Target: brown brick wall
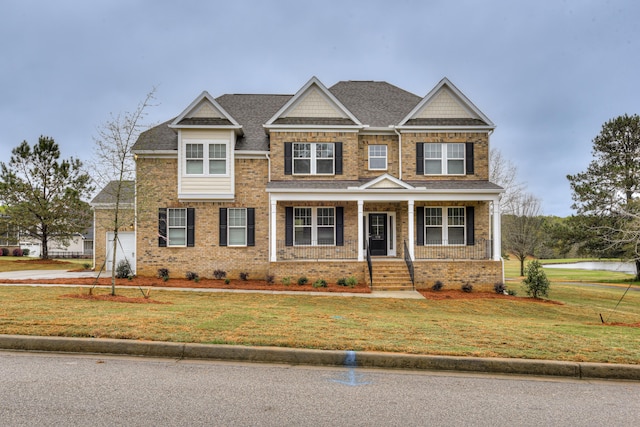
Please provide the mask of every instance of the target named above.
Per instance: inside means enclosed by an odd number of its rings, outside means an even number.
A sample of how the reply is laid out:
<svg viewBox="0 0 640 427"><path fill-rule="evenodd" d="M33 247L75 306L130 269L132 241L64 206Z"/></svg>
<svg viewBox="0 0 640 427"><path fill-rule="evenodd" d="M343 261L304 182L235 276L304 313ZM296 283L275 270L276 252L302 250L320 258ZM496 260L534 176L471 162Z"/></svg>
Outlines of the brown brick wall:
<svg viewBox="0 0 640 427"><path fill-rule="evenodd" d="M99 269L104 265L106 254L106 240L107 232L113 231L115 222L115 209L96 208L94 211L95 215L94 234L94 254L95 262L94 269ZM134 213L132 209L121 209L118 218L118 223L120 224L119 231L134 231Z"/></svg>
<svg viewBox="0 0 640 427"><path fill-rule="evenodd" d="M283 277L289 277L291 281L292 286L297 286L296 283L299 277L305 276L309 279L309 283L312 283L319 279L323 279L330 283L336 283L338 279L353 276L358 280L358 283L365 283L365 275L366 263L362 262L352 261L319 262L313 261L298 261L296 262L283 262L271 263L270 268L270 272L278 283L282 283Z"/></svg>
<svg viewBox="0 0 640 427"><path fill-rule="evenodd" d="M444 289L459 289L464 283L472 283L474 290L482 291L492 291L495 283L502 282L502 262L489 260L479 261L475 261L461 260L457 261L451 260L435 260L431 261L414 261L415 280L416 288L421 289L431 288L436 281L441 281L444 285Z"/></svg>
<svg viewBox="0 0 640 427"><path fill-rule="evenodd" d="M387 173L395 177L399 176L398 138L397 135L361 135L359 138L359 176L362 178L374 179L382 174ZM387 170L369 170L368 154L369 152L369 145L387 145Z"/></svg>

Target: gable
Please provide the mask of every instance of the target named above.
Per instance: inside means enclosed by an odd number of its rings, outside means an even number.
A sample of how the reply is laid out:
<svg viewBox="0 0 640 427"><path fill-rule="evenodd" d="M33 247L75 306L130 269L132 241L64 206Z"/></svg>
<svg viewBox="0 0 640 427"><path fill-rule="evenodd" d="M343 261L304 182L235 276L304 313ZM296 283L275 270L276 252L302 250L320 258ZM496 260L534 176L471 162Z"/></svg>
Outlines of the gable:
<svg viewBox="0 0 640 427"><path fill-rule="evenodd" d="M348 118L348 116L342 111L323 94L322 94L318 88L314 86L309 89L295 104L291 106L291 109L283 114L282 117L301 117L324 118Z"/></svg>
<svg viewBox="0 0 640 427"><path fill-rule="evenodd" d="M176 128L203 127L234 128L239 132L241 127L235 119L229 114L205 91L197 98L173 121L170 127Z"/></svg>
<svg viewBox="0 0 640 427"><path fill-rule="evenodd" d="M444 86L441 91L434 96L432 100L428 103L419 111L415 114L414 118L417 119L442 118L472 118L477 119L479 118L477 114L473 114L457 99L453 95L450 89Z"/></svg>

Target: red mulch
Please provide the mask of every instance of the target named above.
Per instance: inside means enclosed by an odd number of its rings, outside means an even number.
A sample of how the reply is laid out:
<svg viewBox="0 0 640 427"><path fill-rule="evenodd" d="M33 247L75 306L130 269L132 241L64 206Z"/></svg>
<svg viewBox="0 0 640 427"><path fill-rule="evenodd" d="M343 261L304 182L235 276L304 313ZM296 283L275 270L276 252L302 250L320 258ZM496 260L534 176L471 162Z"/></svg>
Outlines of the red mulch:
<svg viewBox="0 0 640 427"><path fill-rule="evenodd" d="M172 304L167 302L161 302L153 300L149 298L139 297L129 297L118 295L106 295L72 294L68 294L60 296L62 298L70 298L87 300L96 301L101 301L120 302L125 303L148 304Z"/></svg>

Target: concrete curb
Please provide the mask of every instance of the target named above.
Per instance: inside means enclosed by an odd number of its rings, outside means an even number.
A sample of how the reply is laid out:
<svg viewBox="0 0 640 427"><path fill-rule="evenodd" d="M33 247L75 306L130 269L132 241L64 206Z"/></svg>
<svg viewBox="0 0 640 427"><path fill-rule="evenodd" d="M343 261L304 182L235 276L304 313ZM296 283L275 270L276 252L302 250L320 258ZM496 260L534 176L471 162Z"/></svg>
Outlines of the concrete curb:
<svg viewBox="0 0 640 427"><path fill-rule="evenodd" d="M0 335L0 349L21 351L121 355L183 359L218 360L303 365L360 367L396 369L447 371L500 374L564 377L578 379L607 379L640 381L640 365L569 362L521 359L415 355L377 352L358 352L350 351L295 349L276 347L258 347L141 341L106 339Z"/></svg>

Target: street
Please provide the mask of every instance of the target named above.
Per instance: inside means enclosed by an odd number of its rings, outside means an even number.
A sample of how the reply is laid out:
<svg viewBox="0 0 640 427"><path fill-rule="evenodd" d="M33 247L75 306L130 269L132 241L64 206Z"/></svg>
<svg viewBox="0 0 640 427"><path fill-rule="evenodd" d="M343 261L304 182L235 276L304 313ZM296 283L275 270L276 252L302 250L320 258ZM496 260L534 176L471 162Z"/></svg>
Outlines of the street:
<svg viewBox="0 0 640 427"><path fill-rule="evenodd" d="M106 426L124 425L149 426L294 426L306 425L321 426L414 426L437 425L511 426L637 426L640 412L640 382L570 380L549 378L535 378L352 368L334 368L121 357L0 352L0 426L51 425Z"/></svg>

